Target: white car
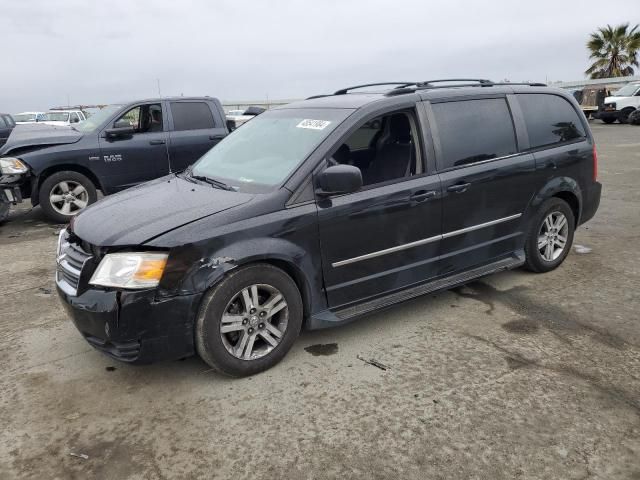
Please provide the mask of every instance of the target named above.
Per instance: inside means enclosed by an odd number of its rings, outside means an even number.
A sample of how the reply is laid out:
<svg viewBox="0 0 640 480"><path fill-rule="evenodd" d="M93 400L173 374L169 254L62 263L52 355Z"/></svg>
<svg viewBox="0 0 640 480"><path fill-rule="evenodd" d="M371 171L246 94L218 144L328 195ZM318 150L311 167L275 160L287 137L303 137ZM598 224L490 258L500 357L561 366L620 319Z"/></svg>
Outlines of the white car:
<svg viewBox="0 0 640 480"><path fill-rule="evenodd" d="M265 109L261 107L250 107L245 110L231 110L227 112L226 116L228 128L232 131L248 121L252 119L256 116L265 111Z"/></svg>
<svg viewBox="0 0 640 480"><path fill-rule="evenodd" d="M598 113L598 118L607 123L612 123L617 120L621 123L627 123L630 114L640 107L640 82L632 82L619 89L610 96L605 98L604 103Z"/></svg>
<svg viewBox="0 0 640 480"><path fill-rule="evenodd" d="M88 116L81 110L50 110L44 114L44 120L41 122L48 125L67 126L86 120Z"/></svg>
<svg viewBox="0 0 640 480"><path fill-rule="evenodd" d="M12 116L14 120L17 125L24 124L30 124L40 122L44 120L45 112L20 112L22 113L13 114Z"/></svg>

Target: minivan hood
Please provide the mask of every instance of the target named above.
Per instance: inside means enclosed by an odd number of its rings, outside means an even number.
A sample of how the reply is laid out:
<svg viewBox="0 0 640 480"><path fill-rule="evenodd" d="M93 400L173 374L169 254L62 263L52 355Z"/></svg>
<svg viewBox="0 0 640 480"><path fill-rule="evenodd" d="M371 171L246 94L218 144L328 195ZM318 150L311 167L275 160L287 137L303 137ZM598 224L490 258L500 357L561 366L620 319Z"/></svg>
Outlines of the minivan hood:
<svg viewBox="0 0 640 480"><path fill-rule="evenodd" d="M98 246L133 246L140 245L166 232L203 218L243 204L251 200L255 195L218 189L208 184L194 183L176 175L170 175L104 198L86 209L73 220L73 232L81 239Z"/></svg>
<svg viewBox="0 0 640 480"><path fill-rule="evenodd" d="M6 143L0 150L0 155L18 148L34 146L46 146L77 143L84 135L68 126L61 127L49 125L45 125L40 122L39 123L18 125L14 128Z"/></svg>

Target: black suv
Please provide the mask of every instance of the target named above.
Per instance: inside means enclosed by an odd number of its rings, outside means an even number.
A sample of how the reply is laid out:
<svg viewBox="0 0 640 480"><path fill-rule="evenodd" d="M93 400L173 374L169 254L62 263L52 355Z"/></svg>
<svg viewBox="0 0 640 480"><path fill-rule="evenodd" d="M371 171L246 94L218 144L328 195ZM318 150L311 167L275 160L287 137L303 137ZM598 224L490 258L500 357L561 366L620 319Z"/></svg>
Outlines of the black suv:
<svg viewBox="0 0 640 480"><path fill-rule="evenodd" d="M595 215L602 187L597 181L595 145L585 118L575 100L565 92L534 84L497 84L484 80L385 84L394 87L377 93L362 92L367 86L353 87L267 111L231 134L185 172L164 177L99 201L76 217L59 238L57 277L58 293L78 329L90 344L115 358L133 363L178 358L197 353L214 369L232 376L250 375L271 367L287 353L303 326L310 329L333 326L409 298L462 284L486 274L523 266L538 273L555 269L569 253L575 228Z"/></svg>

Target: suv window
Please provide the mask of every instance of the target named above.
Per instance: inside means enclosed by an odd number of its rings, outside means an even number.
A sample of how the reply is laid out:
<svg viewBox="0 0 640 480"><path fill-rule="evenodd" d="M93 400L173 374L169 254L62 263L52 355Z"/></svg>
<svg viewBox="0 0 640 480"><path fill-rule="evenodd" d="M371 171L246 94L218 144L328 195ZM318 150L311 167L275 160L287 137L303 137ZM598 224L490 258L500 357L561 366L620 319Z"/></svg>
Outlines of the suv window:
<svg viewBox="0 0 640 480"><path fill-rule="evenodd" d="M133 127L136 133L160 132L163 131L162 112L161 104L146 104L137 106L129 110L119 117L114 123L114 125L119 126L127 125Z"/></svg>
<svg viewBox="0 0 640 480"><path fill-rule="evenodd" d="M8 126L5 121L4 116L0 116L0 128L3 128Z"/></svg>
<svg viewBox="0 0 640 480"><path fill-rule="evenodd" d="M209 106L203 102L171 102L171 111L173 118L174 126L174 130L179 131L188 130L209 129L214 128L214 120Z"/></svg>
<svg viewBox="0 0 640 480"><path fill-rule="evenodd" d="M557 95L541 94L519 94L517 97L524 115L531 148L535 148L552 145L586 137L585 130L576 111L567 100Z"/></svg>
<svg viewBox="0 0 640 480"><path fill-rule="evenodd" d="M506 100L501 99L485 99L438 103L432 105L442 152L442 164L438 167L441 170L487 160L503 157L517 152L516 140L514 127Z"/></svg>
<svg viewBox="0 0 640 480"><path fill-rule="evenodd" d="M70 123L78 123L80 120L78 114L74 112L72 112L70 118Z"/></svg>
<svg viewBox="0 0 640 480"><path fill-rule="evenodd" d="M416 152L417 127L413 113L406 111L401 111L372 119L351 134L347 140L339 146L332 156L332 161L341 164L348 164L356 166L361 170L363 179L363 186L368 186L415 175L421 173L421 161Z"/></svg>
<svg viewBox="0 0 640 480"><path fill-rule="evenodd" d="M9 127L15 126L15 123L13 119L10 115L6 115L5 117L4 115L5 121Z"/></svg>

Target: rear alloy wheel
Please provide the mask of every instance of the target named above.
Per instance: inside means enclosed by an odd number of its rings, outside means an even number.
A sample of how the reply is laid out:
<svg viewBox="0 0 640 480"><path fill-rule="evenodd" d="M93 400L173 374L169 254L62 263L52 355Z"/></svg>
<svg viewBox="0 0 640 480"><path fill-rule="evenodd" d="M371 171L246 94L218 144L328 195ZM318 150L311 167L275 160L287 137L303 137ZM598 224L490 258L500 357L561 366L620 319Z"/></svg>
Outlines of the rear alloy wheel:
<svg viewBox="0 0 640 480"><path fill-rule="evenodd" d="M253 264L234 271L207 293L201 305L196 322L196 349L201 358L215 370L226 375L237 377L252 375L268 369L280 361L292 346L300 331L303 313L301 296L296 284L285 272L269 264Z"/></svg>
<svg viewBox="0 0 640 480"><path fill-rule="evenodd" d="M71 171L65 171L56 173L46 178L42 184L40 189L39 202L47 217L50 219L59 223L68 223L72 217L77 214L87 206L97 200L97 194L96 189L92 182L85 176L77 172Z"/></svg>
<svg viewBox="0 0 640 480"><path fill-rule="evenodd" d="M526 262L525 267L534 272L547 272L556 268L562 263L568 254L573 241L575 222L573 212L567 203L562 199L553 197L544 202L533 220L525 245Z"/></svg>

